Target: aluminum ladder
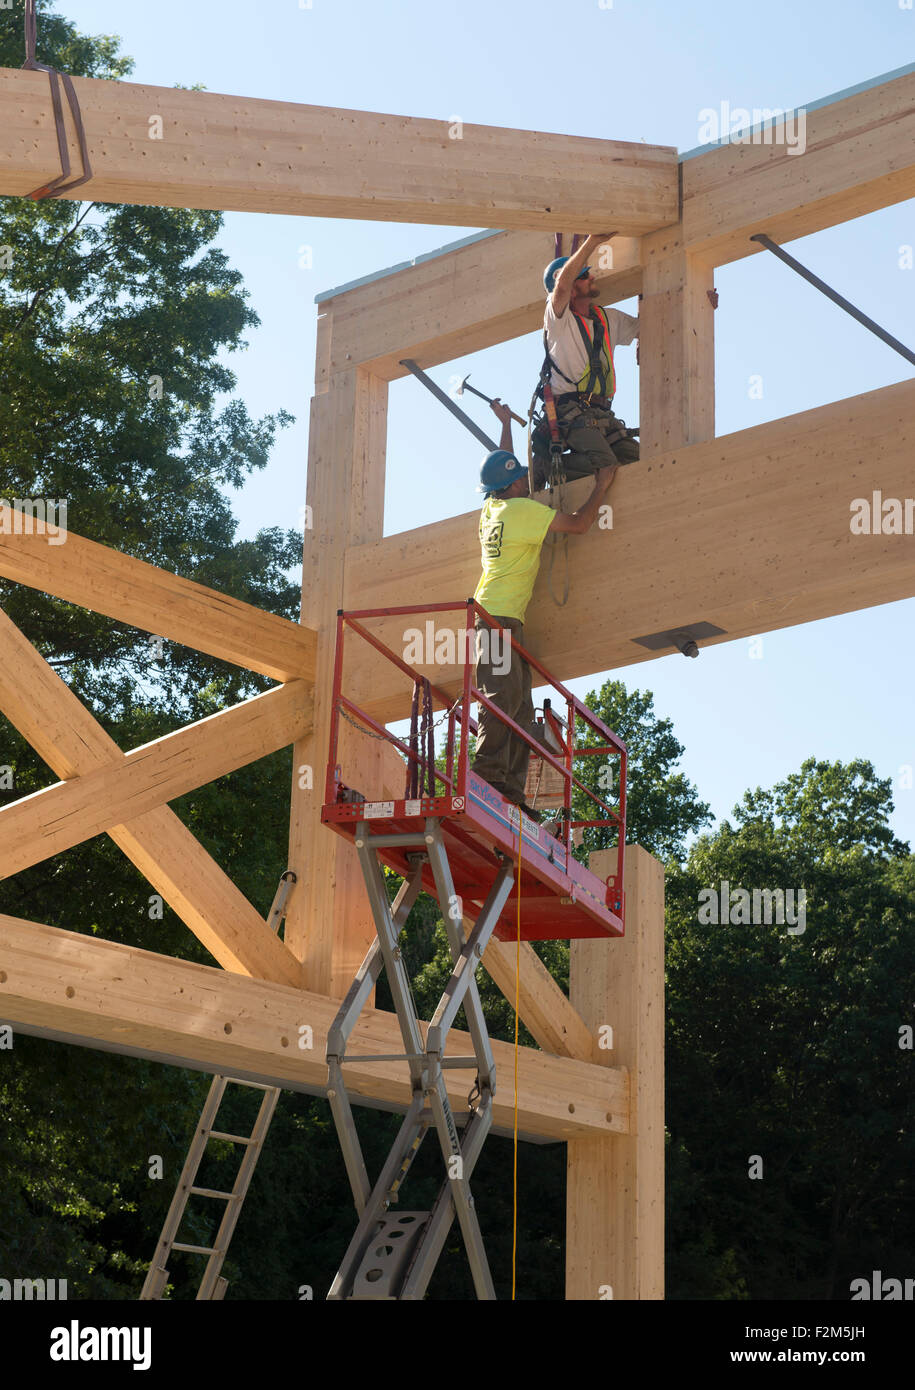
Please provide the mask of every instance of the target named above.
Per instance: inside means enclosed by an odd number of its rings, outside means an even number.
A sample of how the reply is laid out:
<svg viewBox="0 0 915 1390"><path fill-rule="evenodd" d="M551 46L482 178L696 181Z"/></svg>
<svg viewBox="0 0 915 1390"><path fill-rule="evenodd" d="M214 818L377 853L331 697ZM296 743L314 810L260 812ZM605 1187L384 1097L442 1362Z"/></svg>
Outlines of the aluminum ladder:
<svg viewBox="0 0 915 1390"><path fill-rule="evenodd" d="M220 1272L282 1089L257 1082L215 1074L191 1144L140 1295L141 1302L161 1299L169 1277L167 1266L172 1250L208 1256L196 1297L197 1300L222 1300L228 1284ZM206 1247L180 1242L176 1239L190 1197L195 1195L227 1203L212 1247ZM196 1185L197 1175L211 1139L224 1140L243 1147L244 1152L231 1192ZM228 1086L240 1086L260 1091L264 1094L250 1135L238 1135L214 1129L215 1121ZM290 869L282 875L266 924L275 932L279 929L296 876Z"/></svg>

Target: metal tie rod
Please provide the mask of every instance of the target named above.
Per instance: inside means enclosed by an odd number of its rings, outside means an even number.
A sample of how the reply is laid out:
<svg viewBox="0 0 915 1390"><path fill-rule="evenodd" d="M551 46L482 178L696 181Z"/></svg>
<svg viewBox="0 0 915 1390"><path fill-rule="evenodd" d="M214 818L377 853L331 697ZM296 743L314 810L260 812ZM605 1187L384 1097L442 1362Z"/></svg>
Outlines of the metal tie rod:
<svg viewBox="0 0 915 1390"><path fill-rule="evenodd" d="M860 310L799 262L765 234L755 234L749 239L760 244L776 256L908 361L915 366L915 353Z"/></svg>
<svg viewBox="0 0 915 1390"><path fill-rule="evenodd" d="M403 359L399 363L413 374L475 437L490 452L497 450L498 445L444 392L429 377L412 359Z"/></svg>

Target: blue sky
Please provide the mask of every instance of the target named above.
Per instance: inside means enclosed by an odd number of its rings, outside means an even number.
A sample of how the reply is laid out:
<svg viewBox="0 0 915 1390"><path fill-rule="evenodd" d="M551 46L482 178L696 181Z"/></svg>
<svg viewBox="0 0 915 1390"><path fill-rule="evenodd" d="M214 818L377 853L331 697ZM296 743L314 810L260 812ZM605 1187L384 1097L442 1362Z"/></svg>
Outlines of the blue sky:
<svg viewBox="0 0 915 1390"><path fill-rule="evenodd" d="M730 0L579 0L431 5L420 0L196 0L124 5L122 0L59 0L56 8L88 33L117 33L136 65L130 80L163 86L202 84L211 91L485 124L696 147L705 108L794 108L897 68L915 59L915 12L904 0L769 0L765 6L737 6ZM655 695L655 712L669 716L686 751L681 766L720 818L749 786L770 785L811 755L825 759L869 758L894 784L896 834L915 841L915 794L903 770L915 766L915 599L766 635L761 659L751 659L747 640L705 649L695 662L676 655L611 673ZM248 351L227 358L252 416L285 407L298 421L278 439L270 465L234 497L241 536L265 526L295 526L305 495L308 401L313 389L315 294L466 236L472 229L226 213L221 244L243 277L262 326L250 334ZM772 257L760 255L717 270L716 368L718 435L909 378L908 365ZM480 447L410 378L391 385L385 529L392 533L474 508ZM900 247L915 244L915 203L907 202L793 243L790 251L905 342L913 339L915 272L900 267ZM446 389L453 374L465 375L524 414L540 360L537 334L440 367L432 374ZM617 410L631 423L638 421L637 373L631 348L619 351ZM602 682L604 673L572 684L579 695ZM750 376L762 377L762 399L750 396ZM495 421L478 401L483 427Z"/></svg>

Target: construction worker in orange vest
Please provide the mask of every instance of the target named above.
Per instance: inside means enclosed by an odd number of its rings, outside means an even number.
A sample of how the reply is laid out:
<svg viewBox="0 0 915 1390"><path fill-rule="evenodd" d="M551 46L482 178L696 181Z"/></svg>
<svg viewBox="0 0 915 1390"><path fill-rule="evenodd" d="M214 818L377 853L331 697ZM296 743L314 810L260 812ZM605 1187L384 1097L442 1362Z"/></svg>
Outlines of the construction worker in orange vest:
<svg viewBox="0 0 915 1390"><path fill-rule="evenodd" d="M571 256L555 258L544 271L544 285L548 295L544 317L545 361L541 380L553 396L560 445L567 452L562 460L562 472L571 479L586 476L610 464L628 464L639 459L639 447L624 423L613 414L612 405L616 384L613 347L629 344L638 338L639 320L614 308L602 309L588 260L615 232L589 235ZM551 471L549 421L546 413L533 435L533 491L547 486Z"/></svg>

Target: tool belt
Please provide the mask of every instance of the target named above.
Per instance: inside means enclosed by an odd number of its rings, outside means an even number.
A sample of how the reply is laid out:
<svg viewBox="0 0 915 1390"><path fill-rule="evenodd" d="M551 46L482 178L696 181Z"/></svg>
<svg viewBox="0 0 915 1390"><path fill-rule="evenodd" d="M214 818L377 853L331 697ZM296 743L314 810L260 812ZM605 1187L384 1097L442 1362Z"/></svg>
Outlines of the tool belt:
<svg viewBox="0 0 915 1390"><path fill-rule="evenodd" d="M559 405L565 402L575 401L586 405L609 409L612 407L612 398L601 396L590 395L585 392L569 392L554 397L555 403Z"/></svg>
<svg viewBox="0 0 915 1390"><path fill-rule="evenodd" d="M625 422L614 416L608 398L596 398L589 402L584 393L567 393L555 399L558 433L562 446L568 448L569 435L577 428L586 427L598 429L610 447L624 440L638 435L638 428L628 428ZM538 452L542 454L550 438L546 421L542 417L535 423L533 439Z"/></svg>

